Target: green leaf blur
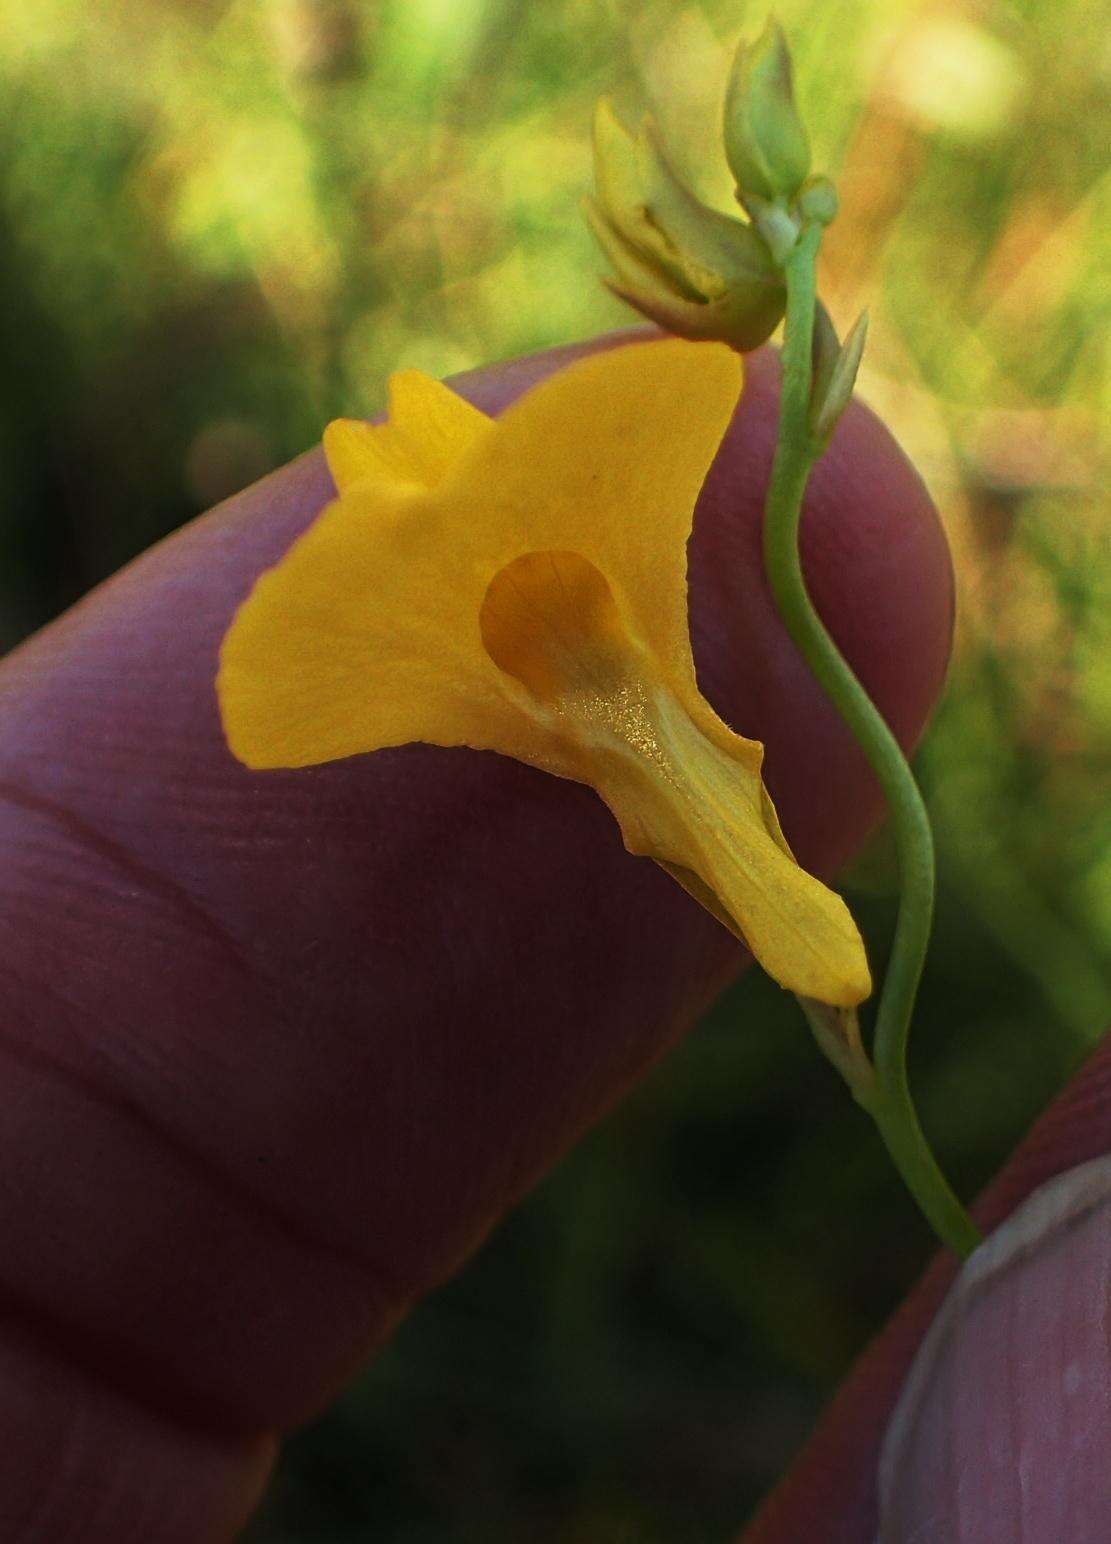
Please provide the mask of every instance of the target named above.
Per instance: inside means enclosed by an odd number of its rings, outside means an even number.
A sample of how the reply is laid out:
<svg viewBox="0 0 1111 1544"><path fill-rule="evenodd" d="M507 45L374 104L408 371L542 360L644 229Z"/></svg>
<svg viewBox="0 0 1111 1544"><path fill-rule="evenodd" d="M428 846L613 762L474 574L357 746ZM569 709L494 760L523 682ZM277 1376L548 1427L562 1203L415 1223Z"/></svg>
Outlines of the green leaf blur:
<svg viewBox="0 0 1111 1544"><path fill-rule="evenodd" d="M761 25L765 9L736 1L526 0L8 0L0 9L0 343L0 642L10 646L154 539L313 443L330 416L376 412L388 370L409 364L439 375L624 324L630 319L591 277L601 266L577 207L591 180L589 123L596 97L612 91L629 111L654 103L683 171L727 208L729 176L717 157L719 97L738 32ZM917 764L936 824L942 877L938 929L914 1031L913 1072L923 1117L943 1164L965 1195L985 1180L1111 1017L1111 521L1107 506L1111 187L1103 0L779 0L817 167L837 179L842 210L826 239L821 291L840 333L866 305L872 324L859 387L922 469L946 520L960 572L961 616L949 692ZM781 1471L851 1358L908 1286L930 1250L924 1226L789 1001L754 975L553 1175L459 1280L416 1313L359 1387L288 1449L253 1544L374 1539L380 1543L724 1544ZM851 875L852 898L879 956L892 921L882 837Z"/></svg>

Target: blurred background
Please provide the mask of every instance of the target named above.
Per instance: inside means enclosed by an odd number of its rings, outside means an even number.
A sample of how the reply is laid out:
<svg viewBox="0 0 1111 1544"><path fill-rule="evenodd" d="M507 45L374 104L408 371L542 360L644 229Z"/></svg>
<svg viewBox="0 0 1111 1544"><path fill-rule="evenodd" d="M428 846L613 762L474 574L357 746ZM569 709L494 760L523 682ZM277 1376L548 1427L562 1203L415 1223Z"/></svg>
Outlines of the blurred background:
<svg viewBox="0 0 1111 1544"><path fill-rule="evenodd" d="M737 0L0 0L0 644L11 646L156 538L315 442L328 417L379 410L387 371L410 364L438 374L592 334L629 320L592 277L601 267L576 208L590 182L589 119L596 96L611 91L630 112L656 101L676 159L707 194L728 201L715 121L730 46L766 12ZM926 475L957 553L962 615L949 692L918 759L938 833L941 891L936 939L917 1022L912 1070L924 1120L958 1188L969 1195L985 1180L1111 1017L1111 515L1104 496L1110 414L1111 55L1106 0L779 0L819 166L838 178L844 208L826 243L823 295L842 329L866 303L873 326L860 386ZM921 1268L931 1243L872 1136L779 992L753 974L536 1193L460 1279L415 1313L366 1378L334 1411L290 1442L252 1544L375 1539L384 1543L725 1544L801 1444L833 1386ZM891 930L891 862L881 833L845 883L877 954Z"/></svg>

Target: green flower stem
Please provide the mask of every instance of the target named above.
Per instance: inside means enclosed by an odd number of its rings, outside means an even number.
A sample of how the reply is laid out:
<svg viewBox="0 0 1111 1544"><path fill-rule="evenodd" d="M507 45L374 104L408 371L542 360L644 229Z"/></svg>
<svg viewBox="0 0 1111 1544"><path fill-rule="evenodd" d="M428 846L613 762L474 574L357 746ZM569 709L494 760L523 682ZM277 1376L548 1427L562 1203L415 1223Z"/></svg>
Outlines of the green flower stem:
<svg viewBox="0 0 1111 1544"><path fill-rule="evenodd" d="M891 816L899 858L902 887L895 938L877 1014L873 1051L876 1084L866 1103L893 1160L915 1200L940 1238L962 1259L975 1248L981 1236L940 1171L919 1124L910 1093L905 1062L910 1022L929 937L934 899L934 855L929 820L912 773L893 735L837 648L811 604L801 570L798 537L802 500L810 471L825 449L811 430L811 352L816 300L815 260L823 229L817 224L806 226L785 262L787 297L779 435L765 508L764 545L765 566L775 601L790 635L818 681L861 746L885 796Z"/></svg>

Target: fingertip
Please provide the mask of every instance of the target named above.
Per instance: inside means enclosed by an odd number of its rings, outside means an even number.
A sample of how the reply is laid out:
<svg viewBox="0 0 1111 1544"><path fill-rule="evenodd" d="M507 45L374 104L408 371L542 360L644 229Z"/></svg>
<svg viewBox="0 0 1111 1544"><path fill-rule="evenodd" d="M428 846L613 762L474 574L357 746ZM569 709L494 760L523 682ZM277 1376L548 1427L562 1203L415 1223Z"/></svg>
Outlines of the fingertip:
<svg viewBox="0 0 1111 1544"><path fill-rule="evenodd" d="M966 1262L915 1357L884 1439L878 1466L879 1538L887 1544L935 1537L959 1544L1010 1544L1014 1540L1097 1539L1111 1534L1111 1312L1106 1287L1111 1275L1111 1157L1102 1157L1070 1170L1037 1189Z"/></svg>
<svg viewBox="0 0 1111 1544"><path fill-rule="evenodd" d="M864 1354L842 1386L797 1462L766 1500L744 1535L744 1544L792 1544L799 1538L822 1537L824 1544L873 1544L877 1536L877 1483L879 1456L888 1424L917 1351L957 1272L952 1255L940 1253L899 1311ZM1029 1197L1061 1175L1080 1173L1095 1161L1103 1164L1111 1147L1111 1035L1098 1046L1060 1096L1041 1117L975 1208L976 1221L987 1231L995 1229ZM1111 1451L1111 1418L1104 1414L1100 1428L1106 1451ZM1043 1535L1048 1541L1072 1537L1067 1533ZM1042 1535L1019 1533L1017 1537L1041 1541ZM1092 1537L1103 1538L1111 1531L1106 1527ZM1107 1266L1100 1291L1106 1296ZM1105 1318L1103 1338L1110 1338Z"/></svg>

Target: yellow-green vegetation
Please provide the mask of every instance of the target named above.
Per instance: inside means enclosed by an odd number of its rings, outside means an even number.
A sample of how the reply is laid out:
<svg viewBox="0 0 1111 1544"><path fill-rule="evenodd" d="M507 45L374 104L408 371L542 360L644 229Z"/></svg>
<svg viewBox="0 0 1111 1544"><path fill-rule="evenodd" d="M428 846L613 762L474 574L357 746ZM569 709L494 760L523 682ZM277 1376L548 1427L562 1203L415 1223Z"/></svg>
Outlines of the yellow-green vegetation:
<svg viewBox="0 0 1111 1544"><path fill-rule="evenodd" d="M0 0L0 559L1 640L9 644L164 531L314 442L328 418L379 411L388 372L409 367L436 375L626 324L631 318L592 276L604 267L578 209L590 186L592 107L608 93L629 122L653 105L679 168L706 199L728 209L731 180L718 150L721 89L736 37L761 25L766 8L726 0L91 0ZM962 606L948 696L917 761L940 849L938 928L916 1018L913 1068L924 1120L961 1193L973 1192L1111 1017L1111 525L1106 495L1111 415L1111 184L1104 0L780 0L815 165L836 178L842 209L824 241L820 289L841 335L865 305L872 323L859 386L927 477L956 552ZM746 1035L729 1002L542 1189L469 1274L416 1316L358 1393L290 1450L284 1479L252 1537L459 1541L551 1540L724 1541L800 1440L822 1397L918 1267L929 1241L869 1134L779 995L754 976L744 983ZM890 925L889 868L881 837L851 875L853 907L881 959Z"/></svg>

